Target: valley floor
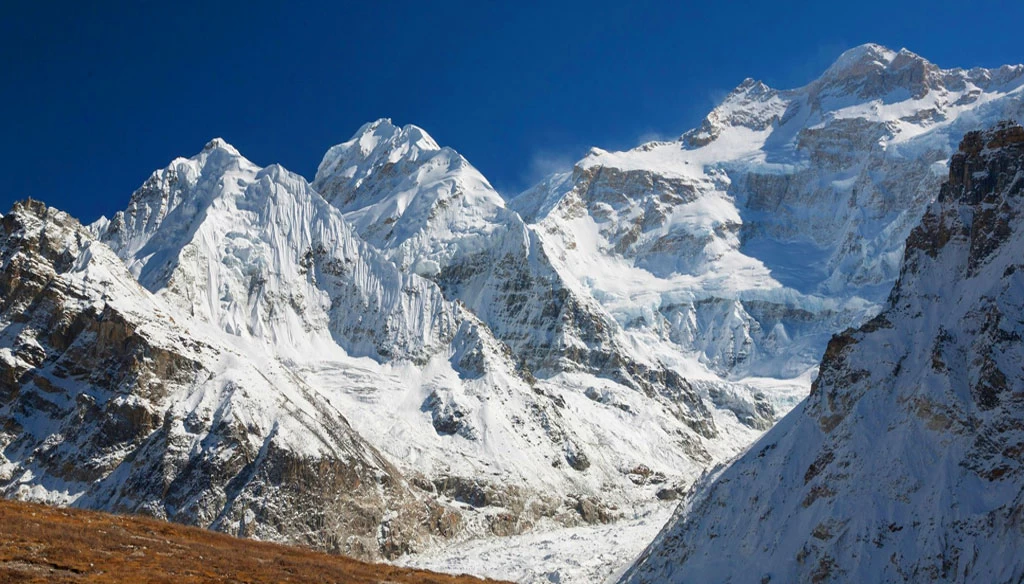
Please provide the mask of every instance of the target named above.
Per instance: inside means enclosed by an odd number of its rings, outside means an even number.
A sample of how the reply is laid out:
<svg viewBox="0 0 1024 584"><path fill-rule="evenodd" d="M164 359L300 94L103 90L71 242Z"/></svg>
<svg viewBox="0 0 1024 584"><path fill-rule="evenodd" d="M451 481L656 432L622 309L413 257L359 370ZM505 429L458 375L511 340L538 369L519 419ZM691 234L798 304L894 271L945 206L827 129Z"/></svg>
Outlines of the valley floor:
<svg viewBox="0 0 1024 584"><path fill-rule="evenodd" d="M586 526L531 533L510 537L492 538L473 541L428 555L405 556L397 561L400 565L450 573L465 573L513 581L523 584L599 584L622 572L654 538L671 516L676 504L652 505L637 513L633 518L606 525Z"/></svg>
<svg viewBox="0 0 1024 584"><path fill-rule="evenodd" d="M140 517L116 515L0 500L0 583L108 583L121 582L144 583L268 583L303 582L359 584L482 584L486 581L474 577L444 575L380 564L371 564L287 546L241 539L205 530Z"/></svg>

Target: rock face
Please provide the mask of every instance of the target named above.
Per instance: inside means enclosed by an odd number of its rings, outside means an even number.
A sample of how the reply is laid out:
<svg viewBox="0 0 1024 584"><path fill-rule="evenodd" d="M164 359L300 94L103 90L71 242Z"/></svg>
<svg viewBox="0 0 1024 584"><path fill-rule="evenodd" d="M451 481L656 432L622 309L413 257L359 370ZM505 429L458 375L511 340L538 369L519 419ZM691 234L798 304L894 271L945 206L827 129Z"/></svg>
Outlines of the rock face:
<svg viewBox="0 0 1024 584"><path fill-rule="evenodd" d="M883 312L862 326L831 338L810 397L730 466L702 480L666 528L621 582L687 582L709 578L721 582L867 581L1018 582L1024 574L1024 506L1024 345L1021 341L1024 294L1020 260L1024 247L1024 128L1007 121L987 131L968 133L952 158L947 182L908 238L898 281Z"/></svg>

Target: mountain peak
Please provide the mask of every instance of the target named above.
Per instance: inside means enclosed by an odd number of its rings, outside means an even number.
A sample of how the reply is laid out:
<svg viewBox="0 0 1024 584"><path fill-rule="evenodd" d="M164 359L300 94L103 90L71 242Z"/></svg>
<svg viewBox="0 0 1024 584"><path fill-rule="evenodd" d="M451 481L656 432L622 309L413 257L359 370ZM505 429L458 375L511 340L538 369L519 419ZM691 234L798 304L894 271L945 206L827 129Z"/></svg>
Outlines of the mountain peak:
<svg viewBox="0 0 1024 584"><path fill-rule="evenodd" d="M178 174L183 172L192 176L196 176L204 172L208 168L212 171L221 172L231 169L244 169L255 172L259 167L240 153L240 151L221 137L215 137L207 142L200 151L188 157L179 157L171 161L168 166L154 172L154 176L165 173Z"/></svg>
<svg viewBox="0 0 1024 584"><path fill-rule="evenodd" d="M757 96L769 93L773 90L761 81L748 77L735 88L733 90L726 99L727 102L731 96Z"/></svg>
<svg viewBox="0 0 1024 584"><path fill-rule="evenodd" d="M898 51L873 43L867 43L848 50L841 54L837 59L825 72L819 80L827 82L839 80L862 79L902 72L909 68L919 69L923 76L925 69L936 68L930 62L910 50L903 48ZM913 76L904 76L908 82L921 81Z"/></svg>
<svg viewBox="0 0 1024 584"><path fill-rule="evenodd" d="M314 188L343 211L351 211L353 203L363 207L368 203L364 200L355 201L355 194L368 178L401 162L408 163L418 167L430 160L435 160L437 165L452 168L469 165L453 149L443 148L423 129L414 125L397 126L387 117L363 125L349 140L331 147L325 154L318 168L313 183Z"/></svg>
<svg viewBox="0 0 1024 584"><path fill-rule="evenodd" d="M821 77L808 86L813 92L836 96L856 96L862 99L888 98L901 99L901 91L907 91L915 99L921 98L930 91L939 88L945 83L940 69L922 57L906 49L895 51L879 45L869 43L847 50L827 69Z"/></svg>
<svg viewBox="0 0 1024 584"><path fill-rule="evenodd" d="M842 53L828 69L824 75L832 74L838 76L854 73L861 70L873 68L886 68L894 59L898 53L881 45L871 43L867 43L849 49Z"/></svg>
<svg viewBox="0 0 1024 584"><path fill-rule="evenodd" d="M752 78L747 78L730 92L715 109L711 111L699 127L683 134L680 139L690 148L701 147L715 140L726 127L739 126L758 131L766 129L778 120L785 110L785 101L779 98L779 92L760 81Z"/></svg>
<svg viewBox="0 0 1024 584"><path fill-rule="evenodd" d="M318 167L312 186L345 211L345 203L339 203L335 192L344 184L347 191L358 189L365 179L383 165L393 165L403 160L414 162L424 160L443 150L426 131L416 125L396 126L389 117L364 124L349 140L329 148Z"/></svg>
<svg viewBox="0 0 1024 584"><path fill-rule="evenodd" d="M207 142L203 149L203 152L207 152L215 150L221 150L233 156L242 156L236 148L220 137L216 137Z"/></svg>
<svg viewBox="0 0 1024 584"><path fill-rule="evenodd" d="M375 121L364 124L349 140L331 149L332 150L342 147L346 150L351 150L353 146L358 145L360 154L364 157L369 157L375 152L400 150L406 152L413 148L419 151L431 151L441 149L438 144L423 128L410 124L400 127L395 125L390 118L381 118Z"/></svg>

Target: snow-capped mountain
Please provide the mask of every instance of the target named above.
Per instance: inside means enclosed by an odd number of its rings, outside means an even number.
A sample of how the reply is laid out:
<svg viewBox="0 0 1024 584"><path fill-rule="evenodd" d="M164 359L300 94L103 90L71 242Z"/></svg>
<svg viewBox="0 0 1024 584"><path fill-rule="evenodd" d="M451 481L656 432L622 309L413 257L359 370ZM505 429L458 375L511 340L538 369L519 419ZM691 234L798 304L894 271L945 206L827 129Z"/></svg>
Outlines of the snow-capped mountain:
<svg viewBox="0 0 1024 584"><path fill-rule="evenodd" d="M9 306L0 323L8 342L4 387L13 399L3 407L10 431L5 434L3 489L10 496L107 509L138 511L237 533L298 542L358 555L393 555L437 546L439 539L515 533L534 527L610 521L634 503L655 499L657 491L693 480L706 463L737 448L717 446L699 431L713 424L706 409L685 410L664 391L651 395L580 370L573 386L535 378L503 341L460 298L445 299L445 288L390 261L389 251L365 243L340 212L301 178L277 166L258 168L222 140L213 140L198 154L155 172L133 196L127 210L84 229L68 216L34 203L20 206L7 216L6 265L13 288L24 277L16 269L18 258L44 256L38 280L58 280L78 290L75 304L29 300ZM80 339L89 350L69 373L64 343L41 337L49 323L23 330L22 320L69 321L122 309L131 306L132 319L120 336ZM113 404L112 391L134 405L110 440L104 419L121 414L84 414L70 406L78 398ZM337 488L321 484L323 472L382 494L357 505L345 496L329 506L320 500ZM98 468L89 477L66 481L61 468L37 463L44 452L57 447L74 453L75 465ZM109 279L80 275L82 248L103 259ZM119 372L116 389L94 382L88 359ZM51 406L38 395L50 375L62 378L59 406ZM321 450L336 453L355 449L370 462L356 464L345 454L343 473ZM139 331L163 322L172 329L156 342ZM288 472L263 470L268 447ZM186 377L173 376L163 361L189 363ZM162 435L183 419L185 437L175 442ZM333 513L337 505L353 506L350 520ZM38 229L36 246L24 243L29 226ZM528 242L525 226L519 220L519 242ZM139 355L123 347L142 342ZM641 415L647 433L634 432Z"/></svg>
<svg viewBox="0 0 1024 584"><path fill-rule="evenodd" d="M312 184L276 164L262 169L221 139L153 173L120 213L84 228L68 216L33 202L2 216L0 315L0 488L4 495L105 509L132 510L233 532L369 556L438 550L448 541L613 521L679 495L709 466L735 456L806 394L829 336L876 314L896 277L905 238L924 212L960 136L970 128L1023 114L1024 67L943 71L912 53L868 45L847 52L821 78L802 88L782 92L745 80L695 131L618 154L595 149L568 173L555 175L507 203L462 155L438 144L423 129L377 120L325 153Z"/></svg>
<svg viewBox="0 0 1024 584"><path fill-rule="evenodd" d="M672 583L710 579L721 582L906 582L1017 582L1024 574L1024 427L1024 346L1023 342L1024 280L1020 272L1024 241L1024 128L1006 122L989 131L968 133L951 162L947 182L908 239L899 277L884 311L859 328L832 337L810 397L729 467L702 480L675 517L621 581Z"/></svg>
<svg viewBox="0 0 1024 584"><path fill-rule="evenodd" d="M436 281L449 299L460 302L479 317L510 350L522 367L543 379L562 372L586 372L661 398L695 429L709 438L714 436L714 425L701 398L677 372L631 348L617 324L593 298L574 289L552 266L536 235L467 160L452 149L441 147L417 126L396 127L387 119L363 126L354 138L330 149L320 165L313 186L342 211L361 236L381 250L400 267Z"/></svg>
<svg viewBox="0 0 1024 584"><path fill-rule="evenodd" d="M271 344L278 353L307 351L319 344L337 344L350 355L425 361L445 347L456 333L457 319L436 288L416 276L399 271L356 238L340 213L312 190L306 180L274 164L262 170L220 139L211 141L195 158L174 160L169 167L155 172L133 196L127 210L119 213L99 232L99 237L120 255L141 284L194 318L215 324L230 334Z"/></svg>
<svg viewBox="0 0 1024 584"><path fill-rule="evenodd" d="M650 142L625 153L594 150L568 173L554 176L511 202L544 237L545 249L563 274L578 281L630 332L655 344L668 343L678 351L696 352L707 366L734 380L745 376L792 377L815 365L830 334L876 313L896 276L903 243L941 181L949 157L964 132L1001 119L1021 119L1024 67L942 70L913 53L868 44L846 52L820 78L802 88L780 92L749 78L733 91L700 125L673 142Z"/></svg>
<svg viewBox="0 0 1024 584"><path fill-rule="evenodd" d="M355 555L374 555L408 548L408 542L426 534L431 521L456 521L458 517L412 487L390 462L355 432L340 411L288 369L250 358L246 347L228 342L201 321L185 318L171 305L139 285L119 258L66 214L32 201L17 205L0 222L0 247L4 268L0 282L0 340L0 388L3 392L0 473L4 495L123 512L136 512L255 537L295 542Z"/></svg>

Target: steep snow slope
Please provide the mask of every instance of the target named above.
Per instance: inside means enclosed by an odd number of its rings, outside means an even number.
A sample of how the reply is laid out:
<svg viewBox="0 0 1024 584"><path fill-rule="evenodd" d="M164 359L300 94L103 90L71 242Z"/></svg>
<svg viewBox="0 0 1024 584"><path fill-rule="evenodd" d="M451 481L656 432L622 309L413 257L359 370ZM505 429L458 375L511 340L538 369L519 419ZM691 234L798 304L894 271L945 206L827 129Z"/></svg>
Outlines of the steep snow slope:
<svg viewBox="0 0 1024 584"><path fill-rule="evenodd" d="M439 147L423 130L414 126L396 127L387 119L363 126L351 140L331 148L320 165L314 185L373 243L401 268L414 270L435 281L448 298L471 310L505 346L526 377L549 394L569 393L574 401L584 394L608 418L610 406L626 412L624 420L611 423L631 426L638 418L675 419L666 426L676 450L681 444L689 461L676 469L686 476L712 459L732 454L751 436L771 423L774 412L757 391L744 386L711 386L717 377L694 359L673 351L654 351L636 343L604 309L573 280L567 280L554 268L537 236L516 213L505 208L503 200L474 167L452 149ZM582 454L592 458L593 450L577 442ZM723 416L710 411L719 405L728 413Z"/></svg>
<svg viewBox="0 0 1024 584"><path fill-rule="evenodd" d="M516 213L506 209L502 198L467 160L450 148L442 148L418 126L395 127L389 120L380 120L363 126L351 140L330 148L319 167L313 186L344 213L364 238L381 250L401 268L411 270L436 281L449 299L461 302L476 314L512 352L518 362L535 376L546 379L563 372L585 372L636 389L674 409L691 428L709 439L715 435L714 424L702 398L679 374L645 352L634 350L616 322L587 294L579 291L553 268L537 238Z"/></svg>
<svg viewBox="0 0 1024 584"><path fill-rule="evenodd" d="M424 130L415 126L396 127L386 118L365 125L348 141L330 148L320 164L313 185L329 202L344 213L346 218L367 242L387 252L398 266L428 276L435 276L457 257L472 255L490 246L487 239L506 227L509 217L503 200L483 176L453 149L439 146Z"/></svg>
<svg viewBox="0 0 1024 584"><path fill-rule="evenodd" d="M861 327L835 336L829 344L810 397L729 467L702 480L673 520L624 577L623 582L904 582L1019 582L1024 573L1024 426L1024 320L1024 282L1020 263L1024 247L1024 129L1008 122L986 132L968 133L951 162L947 183L908 239L899 278L884 311Z"/></svg>
<svg viewBox="0 0 1024 584"><path fill-rule="evenodd" d="M500 346L470 314L462 314L450 349L420 365L406 359L383 365L369 359L355 359L325 345L315 354L284 359L273 346L177 311L171 291L154 295L137 284L116 255L65 214L28 202L3 218L3 311L0 315L1 485L6 496L117 511L132 511L266 539L296 542L359 556L394 556L486 534L510 535L532 528L607 522L620 515L617 506L650 499L668 481L691 480L699 470L685 449L673 447L682 426L670 413L647 413L650 439L626 430L633 416L581 396L550 394L519 379Z"/></svg>
<svg viewBox="0 0 1024 584"><path fill-rule="evenodd" d="M194 317L216 324L230 334L267 342L278 352L300 354L334 341L352 355L378 358L405 357L423 361L442 350L451 340L457 326L456 318L440 293L425 280L400 272L356 238L339 213L310 188L304 179L276 165L261 170L221 140L213 140L194 158L174 160L168 168L156 171L134 195L127 210L117 213L99 236L124 259L141 284Z"/></svg>
<svg viewBox="0 0 1024 584"><path fill-rule="evenodd" d="M694 130L671 142L652 142L625 153L594 150L569 173L552 177L511 202L543 237L544 246L559 271L595 296L626 330L682 351L696 351L707 366L732 379L755 375L786 379L812 368L831 333L874 314L895 279L903 242L939 185L947 159L965 130L1000 119L1023 116L1024 67L942 70L913 53L866 45L845 52L820 78L799 90L777 91L748 78Z"/></svg>

